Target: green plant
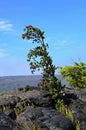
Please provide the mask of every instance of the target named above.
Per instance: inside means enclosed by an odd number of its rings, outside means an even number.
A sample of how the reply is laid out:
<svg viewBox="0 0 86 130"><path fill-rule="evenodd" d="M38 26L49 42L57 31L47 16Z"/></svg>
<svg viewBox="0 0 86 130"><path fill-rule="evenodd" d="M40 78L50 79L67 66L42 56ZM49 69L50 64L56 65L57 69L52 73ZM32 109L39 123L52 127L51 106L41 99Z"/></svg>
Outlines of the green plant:
<svg viewBox="0 0 86 130"><path fill-rule="evenodd" d="M15 108L14 109L16 116L17 116L22 113L25 108L29 108L30 107L34 108L35 106L33 103L29 104L30 103L26 103L26 101L22 102L24 103L18 102Z"/></svg>
<svg viewBox="0 0 86 130"><path fill-rule="evenodd" d="M53 63L52 59L49 55L48 50L48 46L49 48L48 44L45 43L44 38L45 40L44 34L45 33L38 28L34 27L31 25L28 26L26 26L24 30L24 34L22 34L22 38L24 39L25 38L28 40L32 40L32 43L36 43L39 45L37 46L33 49L30 49L30 50L27 56L28 57L27 61L29 62L30 68L32 73L34 73L36 69L39 70L41 69L42 71L42 79L40 85L42 88L46 89L55 101L57 100L59 96L61 91L64 87L63 85L62 87L60 80L59 82L55 75L55 70L58 68L54 66L56 65L53 65Z"/></svg>
<svg viewBox="0 0 86 130"><path fill-rule="evenodd" d="M77 121L76 126L76 130L80 130L80 123L81 122Z"/></svg>
<svg viewBox="0 0 86 130"><path fill-rule="evenodd" d="M71 109L70 109L65 105L64 104L62 100L60 99L59 99L55 106L56 107L56 111L57 110L67 117L72 123L74 127L75 130L80 130L80 125L79 121L77 122L75 122L74 117L72 113Z"/></svg>
<svg viewBox="0 0 86 130"><path fill-rule="evenodd" d="M0 112L3 112L9 109L10 109L10 105L9 104L7 105L5 105L3 101L2 104L0 106Z"/></svg>
<svg viewBox="0 0 86 130"><path fill-rule="evenodd" d="M60 71L59 69L59 72L63 77L66 81L67 80L72 87L86 88L86 64L82 62L79 63L75 62L74 61L74 66L66 66L62 68L63 67L59 67Z"/></svg>
<svg viewBox="0 0 86 130"><path fill-rule="evenodd" d="M17 103L17 107L14 108L14 110L17 117L23 110L23 105L22 107L21 103Z"/></svg>
<svg viewBox="0 0 86 130"><path fill-rule="evenodd" d="M41 128L39 124L35 124L32 122L31 121L28 123L25 121L23 120L19 122L19 127L20 125L21 130L41 130ZM15 128L14 130L16 130Z"/></svg>
<svg viewBox="0 0 86 130"><path fill-rule="evenodd" d="M60 99L59 98L59 102L57 102L55 106L57 108L55 109L59 111L64 115L73 123L74 121L74 117L71 110L66 106L64 104L62 100ZM58 106L58 104L59 104L59 105Z"/></svg>
<svg viewBox="0 0 86 130"><path fill-rule="evenodd" d="M32 123L32 124L29 125L29 129L32 130L41 130L41 128L37 123L36 125Z"/></svg>

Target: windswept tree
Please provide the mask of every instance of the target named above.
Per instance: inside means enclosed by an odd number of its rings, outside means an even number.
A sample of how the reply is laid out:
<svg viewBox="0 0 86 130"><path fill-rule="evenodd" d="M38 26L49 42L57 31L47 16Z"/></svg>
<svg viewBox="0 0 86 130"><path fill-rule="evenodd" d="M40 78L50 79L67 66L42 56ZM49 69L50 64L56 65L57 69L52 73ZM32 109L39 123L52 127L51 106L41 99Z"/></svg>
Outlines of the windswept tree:
<svg viewBox="0 0 86 130"><path fill-rule="evenodd" d="M35 48L31 49L30 50L28 54L27 55L28 59L26 60L29 62L30 68L32 73L34 73L36 69L40 70L41 68L42 72L42 77L41 86L47 90L48 90L49 94L51 94L53 99L57 100L60 94L62 89L65 86L62 86L60 80L59 82L55 75L55 70L58 68L54 66L56 65L53 65L53 63L52 59L49 55L48 48L49 47L48 44L45 43L45 41L44 32L39 29L40 28L34 27L31 25L28 26L26 26L24 30L24 34L22 34L22 38L24 39L26 38L27 40L31 40L33 44L37 44L37 46Z"/></svg>

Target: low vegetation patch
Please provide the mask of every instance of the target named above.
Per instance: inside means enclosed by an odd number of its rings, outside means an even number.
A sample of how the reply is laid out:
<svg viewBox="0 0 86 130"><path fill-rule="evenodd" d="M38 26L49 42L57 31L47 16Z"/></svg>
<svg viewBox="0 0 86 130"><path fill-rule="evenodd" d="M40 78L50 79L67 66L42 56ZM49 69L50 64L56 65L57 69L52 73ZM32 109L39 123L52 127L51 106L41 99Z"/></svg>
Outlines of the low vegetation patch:
<svg viewBox="0 0 86 130"><path fill-rule="evenodd" d="M63 100L59 99L55 106L56 110L57 110L67 117L72 123L74 127L75 130L80 130L80 122L78 120L76 123L73 115L71 109L68 108L68 106L64 105Z"/></svg>

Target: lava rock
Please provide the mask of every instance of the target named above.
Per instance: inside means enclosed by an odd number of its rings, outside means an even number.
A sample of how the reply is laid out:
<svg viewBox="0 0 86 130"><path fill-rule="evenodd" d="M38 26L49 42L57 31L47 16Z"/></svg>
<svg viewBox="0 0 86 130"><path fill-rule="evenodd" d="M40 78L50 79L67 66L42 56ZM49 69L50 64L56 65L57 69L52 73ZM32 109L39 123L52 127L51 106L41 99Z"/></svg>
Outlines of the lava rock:
<svg viewBox="0 0 86 130"><path fill-rule="evenodd" d="M65 92L65 94L62 98L65 104L66 105L70 108L74 116L75 120L75 122L79 121L80 123L80 127L81 129L79 130L86 130L86 87L85 89L75 88L77 89L69 88L65 88L64 94ZM84 96L81 96L82 95Z"/></svg>
<svg viewBox="0 0 86 130"><path fill-rule="evenodd" d="M29 126L31 122L34 124L38 124L41 128L43 130L49 130L51 128L54 130L59 130L57 129L62 130L74 130L73 126L72 125L72 124L69 119L68 119L63 115L59 112L53 109L51 109L40 107L36 107L38 108L28 108L22 113L17 117L17 121L18 123L22 121L23 122ZM25 130L27 130L26 128Z"/></svg>
<svg viewBox="0 0 86 130"><path fill-rule="evenodd" d="M17 130L21 130L21 127L17 124L19 123L17 123L9 117L3 113L0 113L0 130L14 130L12 129Z"/></svg>
<svg viewBox="0 0 86 130"><path fill-rule="evenodd" d="M11 119L15 120L16 119L16 115L14 109L9 109L5 111L4 114L5 114L11 118Z"/></svg>
<svg viewBox="0 0 86 130"><path fill-rule="evenodd" d="M7 107L14 108L17 103L18 102L22 99L21 98L17 96L10 96L12 97L5 98L0 100L0 107L2 108L3 107Z"/></svg>

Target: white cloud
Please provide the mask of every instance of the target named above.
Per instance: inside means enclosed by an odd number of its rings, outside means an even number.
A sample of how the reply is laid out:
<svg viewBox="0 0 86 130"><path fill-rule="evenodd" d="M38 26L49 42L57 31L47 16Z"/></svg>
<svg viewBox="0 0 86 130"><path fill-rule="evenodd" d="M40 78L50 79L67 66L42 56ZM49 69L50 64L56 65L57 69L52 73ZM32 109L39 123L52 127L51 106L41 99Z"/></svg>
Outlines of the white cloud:
<svg viewBox="0 0 86 130"><path fill-rule="evenodd" d="M11 31L13 26L12 24L7 22L7 21L0 20L0 30L3 31Z"/></svg>

